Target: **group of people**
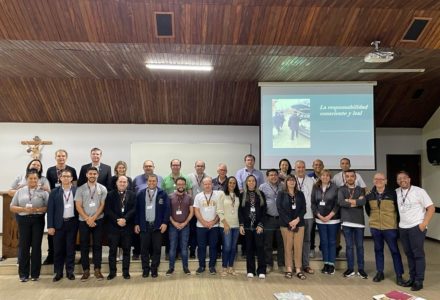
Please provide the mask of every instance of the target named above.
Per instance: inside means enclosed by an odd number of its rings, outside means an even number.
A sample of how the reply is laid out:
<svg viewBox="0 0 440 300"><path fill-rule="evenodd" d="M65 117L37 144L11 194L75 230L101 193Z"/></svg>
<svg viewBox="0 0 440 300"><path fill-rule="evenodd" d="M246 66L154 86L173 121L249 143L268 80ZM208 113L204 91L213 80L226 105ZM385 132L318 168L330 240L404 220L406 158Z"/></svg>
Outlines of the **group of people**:
<svg viewBox="0 0 440 300"><path fill-rule="evenodd" d="M197 275L206 272L207 247L209 246L208 272L216 275L217 252L220 244L222 263L221 276L235 276L234 264L239 237L242 236L242 248L246 256L247 277L264 279L274 269L273 250L276 243L278 269L283 271L286 278L296 277L302 280L314 272L309 263L316 225L318 227L323 263L322 274L335 274L335 263L341 227L346 243L347 268L342 276L349 277L356 275L368 279L364 266L364 208L369 217L369 223L374 243L376 271L373 281L378 282L384 280L384 241L388 246L392 255L397 284L416 290L423 288L425 266L424 241L428 224L434 212L433 202L423 189L412 185L409 174L402 170L397 176L398 190L387 189L386 176L380 172L373 175L374 186L367 194L365 184L360 175L352 169L348 157L340 160L341 171L333 176L320 159L313 161L313 171L307 174L305 161L298 160L291 166L289 160L281 159L278 168L266 170L266 176L255 168L255 158L251 153L244 157L245 166L233 176L227 176L227 166L221 162L217 168L218 177L212 178L205 173L205 164L201 159L195 162L195 172L187 175L181 174L181 160L173 159L170 163L171 173L164 178L154 173L154 161L146 160L143 165L144 173L132 179L126 175L127 165L122 160L116 163L112 177L110 167L101 162L102 150L93 147L90 154L92 162L81 167L78 179L75 169L67 165L67 150L58 150L55 154L56 165L48 169L44 178L41 160L32 160L27 167L25 176L19 176L9 192L13 197L10 207L16 215L19 228L19 277L22 282L39 279L41 266L41 248L46 212L49 243L48 263L54 262L54 282L63 279L64 267L69 280L75 280L74 269L76 238L79 231L83 282L90 278L89 245L92 238L93 276L99 280L105 279L101 272L103 236L107 237L109 249L109 280L116 277L118 247L122 248L122 273L125 280L130 278L130 254L133 246L133 257L141 255L142 277L157 277L163 241L166 241L170 264L165 276L174 275L177 252L181 253L183 273L191 275L187 260L197 252L198 263ZM399 235L408 260L409 280L403 280L404 269L397 241ZM354 251L357 257L357 273L355 272Z"/></svg>

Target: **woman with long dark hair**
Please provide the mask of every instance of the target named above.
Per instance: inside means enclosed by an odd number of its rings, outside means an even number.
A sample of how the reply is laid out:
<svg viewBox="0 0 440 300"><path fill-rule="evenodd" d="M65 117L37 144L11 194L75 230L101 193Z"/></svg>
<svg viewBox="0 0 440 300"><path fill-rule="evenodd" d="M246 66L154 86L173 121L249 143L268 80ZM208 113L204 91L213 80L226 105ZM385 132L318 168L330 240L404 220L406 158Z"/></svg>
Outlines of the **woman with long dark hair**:
<svg viewBox="0 0 440 300"><path fill-rule="evenodd" d="M11 188L8 192L8 194L12 197L14 196L18 189L19 189L26 186L27 185L27 181L26 174L32 169L36 170L36 173L38 177L38 181L37 186L45 191L50 192L50 184L46 177L42 175L43 173L43 167L42 162L38 159L32 159L28 164L25 171L24 175L19 175L14 181L11 186Z"/></svg>
<svg viewBox="0 0 440 300"><path fill-rule="evenodd" d="M220 199L217 205L217 214L220 220L220 225L223 242L222 253L222 265L223 269L220 276L226 276L227 274L236 275L233 266L236 254L236 249L239 233L239 221L238 217L239 199L240 194L236 178L232 176L226 179L225 188L224 192L226 197Z"/></svg>
<svg viewBox="0 0 440 300"><path fill-rule="evenodd" d="M264 240L263 236L264 220L266 213L266 202L264 194L256 187L257 180L255 176L249 175L246 179L243 188L243 192L240 196L240 201L239 212L240 234L245 236L246 248L246 255L247 277L252 279L256 274L261 279L265 279L266 275L266 268L264 252ZM255 252L257 255L258 267L255 273Z"/></svg>
<svg viewBox="0 0 440 300"><path fill-rule="evenodd" d="M284 182L287 176L291 174L292 172L292 167L289 160L285 158L284 158L279 161L279 178L281 182Z"/></svg>
<svg viewBox="0 0 440 300"><path fill-rule="evenodd" d="M281 234L282 234L284 244L285 262L286 269L285 276L287 278L292 278L292 251L294 254L295 274L299 279L303 280L307 278L301 270L302 260L302 253L304 234L304 215L306 211L306 203L304 195L297 187L297 182L295 177L289 174L286 178L283 190L279 192L276 200L279 217Z"/></svg>

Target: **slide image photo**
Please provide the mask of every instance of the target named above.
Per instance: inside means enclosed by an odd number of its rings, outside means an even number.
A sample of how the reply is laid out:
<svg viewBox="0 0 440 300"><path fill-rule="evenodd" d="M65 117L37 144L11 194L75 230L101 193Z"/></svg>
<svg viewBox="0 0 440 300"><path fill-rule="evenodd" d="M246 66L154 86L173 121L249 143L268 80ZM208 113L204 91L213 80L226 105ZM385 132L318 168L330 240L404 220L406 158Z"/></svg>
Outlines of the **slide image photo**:
<svg viewBox="0 0 440 300"><path fill-rule="evenodd" d="M273 148L311 148L310 135L311 130L310 117L310 99L272 99L272 112L273 128L272 133Z"/></svg>

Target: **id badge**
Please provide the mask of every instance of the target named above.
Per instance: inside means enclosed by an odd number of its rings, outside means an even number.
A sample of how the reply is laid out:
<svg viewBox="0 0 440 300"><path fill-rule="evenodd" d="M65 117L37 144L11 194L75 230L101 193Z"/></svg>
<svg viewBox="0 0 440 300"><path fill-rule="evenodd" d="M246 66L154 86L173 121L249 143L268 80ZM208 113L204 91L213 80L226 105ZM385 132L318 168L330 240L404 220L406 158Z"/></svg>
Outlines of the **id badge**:
<svg viewBox="0 0 440 300"><path fill-rule="evenodd" d="M55 182L55 187L60 187L61 185L61 184L57 182L56 184Z"/></svg>
<svg viewBox="0 0 440 300"><path fill-rule="evenodd" d="M296 208L296 204L294 204L293 206L292 204L292 209L295 210Z"/></svg>
<svg viewBox="0 0 440 300"><path fill-rule="evenodd" d="M123 213L125 212L125 208L123 206L121 209L122 214Z"/></svg>
<svg viewBox="0 0 440 300"><path fill-rule="evenodd" d="M32 208L33 207L32 203L27 203L26 206L26 208Z"/></svg>
<svg viewBox="0 0 440 300"><path fill-rule="evenodd" d="M233 209L231 212L232 215L235 213Z"/></svg>
<svg viewBox="0 0 440 300"><path fill-rule="evenodd" d="M256 211L255 207L251 207L250 210L251 212L255 212Z"/></svg>
<svg viewBox="0 0 440 300"><path fill-rule="evenodd" d="M146 207L149 211L150 210L154 207L151 205L150 205Z"/></svg>
<svg viewBox="0 0 440 300"><path fill-rule="evenodd" d="M89 207L95 207L96 206L95 202L91 202L89 205Z"/></svg>
<svg viewBox="0 0 440 300"><path fill-rule="evenodd" d="M325 202L323 201L322 200L319 204L322 206L325 206Z"/></svg>
<svg viewBox="0 0 440 300"><path fill-rule="evenodd" d="M182 215L182 211L180 210L176 210L176 215Z"/></svg>
<svg viewBox="0 0 440 300"><path fill-rule="evenodd" d="M65 204L64 209L69 209L73 206L71 204Z"/></svg>

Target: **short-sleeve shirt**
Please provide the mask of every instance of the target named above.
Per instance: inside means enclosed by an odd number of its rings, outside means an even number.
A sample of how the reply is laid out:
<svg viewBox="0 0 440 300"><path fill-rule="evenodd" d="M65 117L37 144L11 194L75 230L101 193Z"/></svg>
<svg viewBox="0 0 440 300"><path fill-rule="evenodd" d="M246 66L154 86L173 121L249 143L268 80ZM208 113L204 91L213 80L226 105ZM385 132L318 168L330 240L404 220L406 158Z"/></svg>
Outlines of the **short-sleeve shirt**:
<svg viewBox="0 0 440 300"><path fill-rule="evenodd" d="M197 194L194 200L194 208L199 208L202 218L207 221L212 221L216 218L217 214L217 204L219 200L225 196L223 191L212 191L212 194L206 194L203 192ZM197 223L197 227L203 228L203 226L198 219ZM218 227L218 224L215 224L214 227Z"/></svg>
<svg viewBox="0 0 440 300"><path fill-rule="evenodd" d="M26 175L21 175L17 177L11 185L11 188L14 189L18 189L27 185ZM46 177L42 176L38 180L38 184L40 188L45 187L45 188L50 190L50 184Z"/></svg>
<svg viewBox="0 0 440 300"><path fill-rule="evenodd" d="M333 176L332 182L336 184L337 187L340 187L345 185L345 179L343 175L344 172L340 172ZM356 171L356 176L355 185L360 187L362 188L366 188L366 185L361 175L357 172Z"/></svg>
<svg viewBox="0 0 440 300"><path fill-rule="evenodd" d="M174 221L181 223L185 222L189 214L190 210L190 206L193 206L193 201L190 195L186 193L182 195L178 195L177 193L174 193L170 195L170 197L171 215Z"/></svg>
<svg viewBox="0 0 440 300"><path fill-rule="evenodd" d="M82 206L87 216L93 216L96 212L101 204L104 204L107 194L107 190L105 186L101 184L97 183L94 188L90 189L87 183L86 183L77 188L75 198L75 202L79 201L82 202ZM102 219L105 213L101 213L97 219ZM79 219L81 221L85 221L80 214Z"/></svg>
<svg viewBox="0 0 440 300"><path fill-rule="evenodd" d="M164 178L162 185L162 190L163 190L169 195L170 195L176 191L176 186L172 173ZM186 180L186 191L192 190L191 189L192 187L191 180L190 180L185 176L181 174L177 177L184 177Z"/></svg>
<svg viewBox="0 0 440 300"><path fill-rule="evenodd" d="M14 206L25 207L39 208L43 207L47 207L47 204L49 196L48 192L41 189L30 189L26 186L17 190L11 202L10 207ZM45 214L41 212L35 213L21 212L17 214L22 216L32 214Z"/></svg>
<svg viewBox="0 0 440 300"><path fill-rule="evenodd" d="M400 217L399 228L411 228L416 226L422 223L425 216L426 208L433 204L431 199L425 190L419 187L415 186L410 186L410 189L404 190L401 188L396 188L398 206Z"/></svg>

